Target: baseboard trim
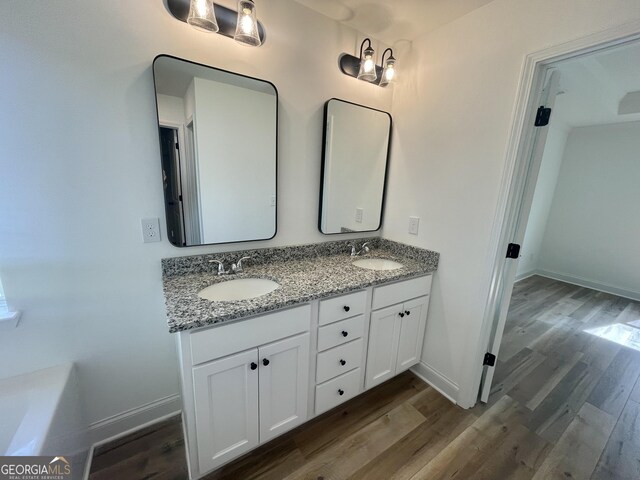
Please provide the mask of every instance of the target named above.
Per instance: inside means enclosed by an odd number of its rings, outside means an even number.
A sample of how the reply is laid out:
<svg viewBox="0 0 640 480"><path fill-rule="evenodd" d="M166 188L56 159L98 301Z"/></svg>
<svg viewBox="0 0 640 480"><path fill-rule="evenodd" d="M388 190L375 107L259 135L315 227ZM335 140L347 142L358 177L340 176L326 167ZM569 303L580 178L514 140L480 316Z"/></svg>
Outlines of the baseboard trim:
<svg viewBox="0 0 640 480"><path fill-rule="evenodd" d="M556 272L541 269L537 269L534 274L575 285L592 289L622 297L637 301L640 301L640 292L633 291L620 288L607 284L601 283L580 277L563 274Z"/></svg>
<svg viewBox="0 0 640 480"><path fill-rule="evenodd" d="M536 270L530 270L530 271L522 273L516 276L514 280L514 283L516 283L536 275Z"/></svg>
<svg viewBox="0 0 640 480"><path fill-rule="evenodd" d="M171 416L178 414L181 410L181 398L179 394L174 394L148 403L109 417L91 424L88 429L88 437L91 445L97 446L121 437Z"/></svg>
<svg viewBox="0 0 640 480"><path fill-rule="evenodd" d="M456 405L459 392L459 388L458 385L434 369L422 362L420 362L411 368L412 372L439 392L448 399Z"/></svg>

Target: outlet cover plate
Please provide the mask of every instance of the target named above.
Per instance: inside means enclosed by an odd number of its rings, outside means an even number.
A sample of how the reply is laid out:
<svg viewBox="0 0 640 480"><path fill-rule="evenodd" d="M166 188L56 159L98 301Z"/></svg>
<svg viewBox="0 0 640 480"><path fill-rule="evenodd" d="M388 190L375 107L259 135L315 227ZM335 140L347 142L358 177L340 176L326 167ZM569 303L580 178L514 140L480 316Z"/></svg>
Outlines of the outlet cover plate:
<svg viewBox="0 0 640 480"><path fill-rule="evenodd" d="M419 227L419 217L410 216L409 219L409 225L408 232L409 234L418 235Z"/></svg>
<svg viewBox="0 0 640 480"><path fill-rule="evenodd" d="M143 218L141 221L143 240L144 243L160 242L161 240L160 233L159 218Z"/></svg>

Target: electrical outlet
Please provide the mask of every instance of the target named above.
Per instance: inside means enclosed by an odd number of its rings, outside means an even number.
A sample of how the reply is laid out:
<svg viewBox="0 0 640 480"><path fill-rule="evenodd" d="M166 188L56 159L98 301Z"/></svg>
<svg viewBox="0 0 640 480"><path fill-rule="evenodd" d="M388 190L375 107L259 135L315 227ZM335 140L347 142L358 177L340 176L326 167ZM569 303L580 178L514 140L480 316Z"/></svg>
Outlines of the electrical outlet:
<svg viewBox="0 0 640 480"><path fill-rule="evenodd" d="M359 208L356 208L355 218L355 222L358 223L362 223L363 219L363 208L357 207Z"/></svg>
<svg viewBox="0 0 640 480"><path fill-rule="evenodd" d="M143 239L143 243L160 242L161 240L160 233L159 218L144 218L141 220Z"/></svg>
<svg viewBox="0 0 640 480"><path fill-rule="evenodd" d="M417 235L419 230L419 217L415 217L411 216L410 218L409 216L409 224L408 233L410 234Z"/></svg>

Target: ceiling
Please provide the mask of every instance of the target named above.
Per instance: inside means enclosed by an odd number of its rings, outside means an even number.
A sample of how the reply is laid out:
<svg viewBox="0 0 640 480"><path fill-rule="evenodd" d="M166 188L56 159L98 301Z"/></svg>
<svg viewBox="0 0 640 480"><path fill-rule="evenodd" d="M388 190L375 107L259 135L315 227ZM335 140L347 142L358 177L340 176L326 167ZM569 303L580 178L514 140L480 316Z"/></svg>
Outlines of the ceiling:
<svg viewBox="0 0 640 480"><path fill-rule="evenodd" d="M392 45L401 40L411 40L465 15L473 10L491 2L493 0L296 0L297 2L326 16L354 28L365 35L370 36L387 44Z"/></svg>
<svg viewBox="0 0 640 480"><path fill-rule="evenodd" d="M620 115L618 111L620 102L628 93L640 91L640 41L629 45L612 48L599 53L560 63L557 67L560 71L560 90L565 92L557 96L554 113L558 114L558 119L569 127L609 124L633 121L640 121L640 112Z"/></svg>

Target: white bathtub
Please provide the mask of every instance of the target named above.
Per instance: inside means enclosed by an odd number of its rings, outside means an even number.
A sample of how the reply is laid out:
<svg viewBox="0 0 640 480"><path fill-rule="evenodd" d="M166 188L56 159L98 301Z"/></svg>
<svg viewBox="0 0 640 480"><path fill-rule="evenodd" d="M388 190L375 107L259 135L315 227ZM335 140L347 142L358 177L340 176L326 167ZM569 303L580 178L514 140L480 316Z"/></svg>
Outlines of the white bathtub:
<svg viewBox="0 0 640 480"><path fill-rule="evenodd" d="M74 364L67 364L0 380L0 456L34 456L43 455L78 456L86 447L82 433L82 421Z"/></svg>

